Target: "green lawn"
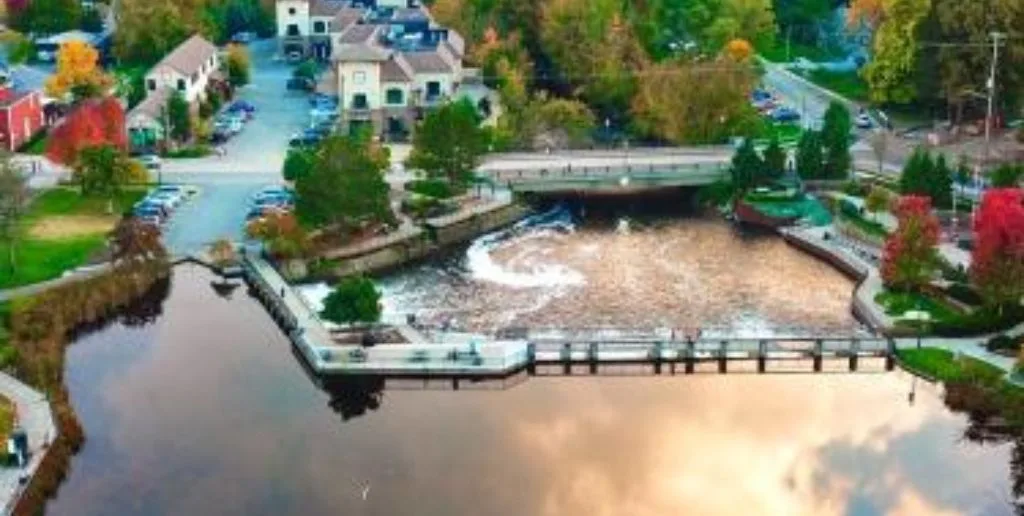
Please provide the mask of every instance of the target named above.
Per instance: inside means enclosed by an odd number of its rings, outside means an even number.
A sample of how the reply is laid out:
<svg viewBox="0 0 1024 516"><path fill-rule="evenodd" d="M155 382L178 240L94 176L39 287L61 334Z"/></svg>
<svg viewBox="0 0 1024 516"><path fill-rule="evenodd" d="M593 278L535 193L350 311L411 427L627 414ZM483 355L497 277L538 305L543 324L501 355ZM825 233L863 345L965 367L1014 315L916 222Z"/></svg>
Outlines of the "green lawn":
<svg viewBox="0 0 1024 516"><path fill-rule="evenodd" d="M888 238L889 233L881 223L873 221L861 216L841 211L839 212L843 220L848 222L869 235L883 239Z"/></svg>
<svg viewBox="0 0 1024 516"><path fill-rule="evenodd" d="M906 367L915 372L922 373L944 382L948 382L972 380L980 380L984 382L991 382L1001 379L1005 374L1002 369L971 357L963 356L958 358L950 351L943 349L925 347L920 349L903 349L898 352L899 357Z"/></svg>
<svg viewBox="0 0 1024 516"><path fill-rule="evenodd" d="M104 246L106 239L106 230L58 238L40 238L29 235L28 228L52 216L107 216L107 198L83 197L74 189L60 188L44 192L32 202L22 222L21 236L15 248L15 266L12 270L7 259L10 249L7 243L0 243L0 288L9 288L38 282L58 277L65 271L85 264ZM115 201L115 214L125 211L145 194L143 188L123 191Z"/></svg>
<svg viewBox="0 0 1024 516"><path fill-rule="evenodd" d="M43 155L45 152L48 139L47 131L44 129L19 149L19 152L32 155Z"/></svg>
<svg viewBox="0 0 1024 516"><path fill-rule="evenodd" d="M814 62L825 61L829 61L839 57L839 53L832 49L828 49L822 46L810 45L806 45L798 43L791 43L789 50L789 61L793 61L802 57ZM777 38L772 46L756 50L765 59L772 62L787 62L787 47L785 37Z"/></svg>
<svg viewBox="0 0 1024 516"><path fill-rule="evenodd" d="M869 92L867 84L861 76L856 71L842 72L834 72L826 70L814 70L805 75L807 79L816 84L857 102L869 102Z"/></svg>
<svg viewBox="0 0 1024 516"><path fill-rule="evenodd" d="M887 314L894 317L900 317L908 311L919 310L928 312L931 316L933 321L948 320L956 317L961 313L946 301L927 294L907 292L899 292L885 291L876 296L875 301L884 308Z"/></svg>

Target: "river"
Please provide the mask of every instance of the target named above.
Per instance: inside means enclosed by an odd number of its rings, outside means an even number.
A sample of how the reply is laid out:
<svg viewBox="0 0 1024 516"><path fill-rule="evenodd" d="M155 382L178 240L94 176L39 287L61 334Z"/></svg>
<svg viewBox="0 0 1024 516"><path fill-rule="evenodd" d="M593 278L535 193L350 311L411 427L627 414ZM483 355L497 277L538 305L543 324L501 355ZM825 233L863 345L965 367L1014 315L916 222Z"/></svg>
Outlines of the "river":
<svg viewBox="0 0 1024 516"><path fill-rule="evenodd" d="M759 337L813 333L849 334L861 328L850 312L850 297L855 283L824 263L789 246L779 237L735 228L718 218L685 212L667 214L650 206L623 210L615 201L593 202L580 206L559 205L503 231L487 235L441 259L405 268L378 281L383 294L384 319L391 322L404 321L407 314L415 314L423 322L436 325L451 320L461 329L489 332L509 327L580 329L586 327L643 329L666 328ZM311 303L318 306L330 290L327 285L307 285L300 289ZM671 204L677 197L650 201Z"/></svg>
<svg viewBox="0 0 1024 516"><path fill-rule="evenodd" d="M503 390L404 390L374 380L321 390L307 375L282 334L244 287L228 289L202 268L178 266L159 316L147 325L116 323L80 337L68 351L66 377L73 402L88 438L49 512L56 515L143 514L547 515L806 514L1010 514L1012 445L1002 442L980 444L964 439L969 420L945 408L939 389L900 373L801 375L726 375L528 378ZM1018 445L1016 478L1024 484L1024 445Z"/></svg>

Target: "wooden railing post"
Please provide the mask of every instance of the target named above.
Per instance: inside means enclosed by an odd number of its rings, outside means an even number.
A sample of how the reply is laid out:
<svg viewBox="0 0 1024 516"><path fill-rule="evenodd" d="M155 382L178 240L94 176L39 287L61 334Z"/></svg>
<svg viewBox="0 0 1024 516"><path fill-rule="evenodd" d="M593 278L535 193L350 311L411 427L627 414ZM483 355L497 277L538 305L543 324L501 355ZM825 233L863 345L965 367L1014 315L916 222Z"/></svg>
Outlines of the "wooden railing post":
<svg viewBox="0 0 1024 516"><path fill-rule="evenodd" d="M853 337L850 344L849 367L849 371L857 371L858 366L859 352L860 349L859 340Z"/></svg>
<svg viewBox="0 0 1024 516"><path fill-rule="evenodd" d="M720 343L718 354L718 365L719 373L723 374L727 372L728 348L728 341L722 340Z"/></svg>
<svg viewBox="0 0 1024 516"><path fill-rule="evenodd" d="M764 374L766 370L766 363L768 350L767 349L767 342L764 340L759 340L758 345L757 359L758 373Z"/></svg>
<svg viewBox="0 0 1024 516"><path fill-rule="evenodd" d="M814 348L812 352L813 364L814 372L822 372L823 354L823 343L822 339L816 339L814 343Z"/></svg>

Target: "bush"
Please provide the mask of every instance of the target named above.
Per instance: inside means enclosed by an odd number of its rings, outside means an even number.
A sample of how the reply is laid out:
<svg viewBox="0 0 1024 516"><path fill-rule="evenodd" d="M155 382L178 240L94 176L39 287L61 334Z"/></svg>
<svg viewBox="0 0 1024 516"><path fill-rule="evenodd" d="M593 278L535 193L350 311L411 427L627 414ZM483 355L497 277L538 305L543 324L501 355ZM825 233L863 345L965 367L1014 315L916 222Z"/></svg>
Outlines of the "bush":
<svg viewBox="0 0 1024 516"><path fill-rule="evenodd" d="M415 194L402 201L401 208L402 212L416 219L432 218L442 216L453 212L457 210L457 205L449 201L445 201L432 197Z"/></svg>
<svg viewBox="0 0 1024 516"><path fill-rule="evenodd" d="M958 315L934 322L932 326L932 333L946 337L965 337L981 335L1005 331L1020 323L1024 318L1024 307L1018 306L1014 307L1005 307L1001 315L997 310L989 308L979 309L971 313Z"/></svg>
<svg viewBox="0 0 1024 516"><path fill-rule="evenodd" d="M411 181L405 184L405 190L411 192L424 196L439 199L448 199L465 191L464 189L456 190L446 181L439 179L424 179Z"/></svg>
<svg viewBox="0 0 1024 516"><path fill-rule="evenodd" d="M855 180L849 180L844 183L842 189L843 193L851 196L860 197L864 197L868 192L866 187L859 182Z"/></svg>
<svg viewBox="0 0 1024 516"><path fill-rule="evenodd" d="M944 289L945 294L951 298L968 305L975 306L981 306L983 303L981 296L968 285L964 283L953 283Z"/></svg>
<svg viewBox="0 0 1024 516"><path fill-rule="evenodd" d="M207 156L212 153L212 149L209 145L199 144L200 145L185 146L164 153L164 157L169 158L198 158Z"/></svg>
<svg viewBox="0 0 1024 516"><path fill-rule="evenodd" d="M991 352L1005 351L1014 350L1014 351L1018 349L1019 345L1016 340L1006 335L998 335L988 340L985 345L986 349Z"/></svg>

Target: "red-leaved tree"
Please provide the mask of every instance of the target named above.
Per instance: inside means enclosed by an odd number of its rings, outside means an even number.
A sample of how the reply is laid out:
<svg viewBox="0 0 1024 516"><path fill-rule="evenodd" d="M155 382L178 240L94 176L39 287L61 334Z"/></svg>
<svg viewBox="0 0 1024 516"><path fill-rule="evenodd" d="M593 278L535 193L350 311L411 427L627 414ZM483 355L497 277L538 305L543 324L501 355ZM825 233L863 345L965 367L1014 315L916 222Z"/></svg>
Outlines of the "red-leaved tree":
<svg viewBox="0 0 1024 516"><path fill-rule="evenodd" d="M885 286L902 291L916 291L929 282L936 265L936 251L940 230L939 222L932 212L930 198L922 196L911 195L898 198L894 212L898 220L898 228L887 240L884 249L881 273Z"/></svg>
<svg viewBox="0 0 1024 516"><path fill-rule="evenodd" d="M993 306L1001 306L1019 301L1024 295L1024 191L1018 188L989 189L984 196L974 224L975 242L972 254L971 275L973 282L987 303Z"/></svg>
<svg viewBox="0 0 1024 516"><path fill-rule="evenodd" d="M83 148L101 145L111 145L119 149L127 149L127 138L124 109L116 98L106 96L105 98L81 102L52 132L47 144L46 155L50 160L71 166L76 161L78 154Z"/></svg>

